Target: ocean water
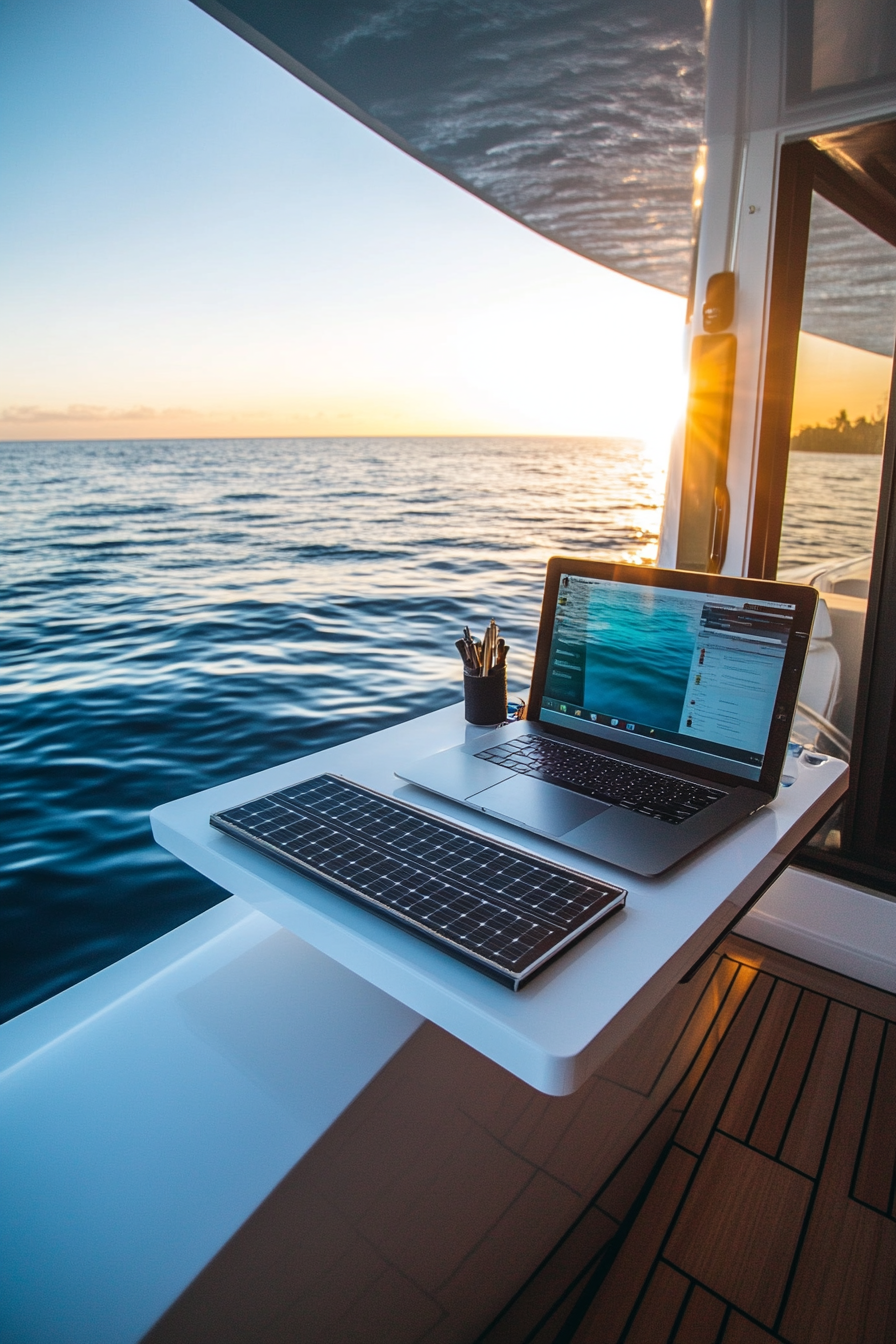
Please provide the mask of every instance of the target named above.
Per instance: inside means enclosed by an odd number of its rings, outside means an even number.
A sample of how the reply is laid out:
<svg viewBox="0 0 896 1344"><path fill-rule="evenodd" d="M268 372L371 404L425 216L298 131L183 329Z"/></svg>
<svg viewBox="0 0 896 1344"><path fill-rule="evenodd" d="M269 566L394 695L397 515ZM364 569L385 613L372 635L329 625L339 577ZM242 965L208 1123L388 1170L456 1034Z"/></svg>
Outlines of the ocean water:
<svg viewBox="0 0 896 1344"><path fill-rule="evenodd" d="M0 444L3 570L0 675L0 746L3 775L3 964L0 968L0 1012L7 1017L116 959L221 899L223 893L153 844L147 814L156 804L382 727L459 699L462 666L453 644L465 622L481 628L494 615L509 642L511 686L527 684L545 560L556 549L648 559L656 540L663 476L638 443L603 440L349 440Z"/></svg>
<svg viewBox="0 0 896 1344"><path fill-rule="evenodd" d="M511 689L528 683L545 559L557 551L649 562L654 556L664 485L662 469L640 443L622 439L373 439L0 444L3 580L0 608L0 746L3 787L0 1018L8 1017L110 963L223 898L224 894L153 843L147 815L156 804L371 731L461 698L461 663L452 645L464 622L480 628L494 615L508 640ZM865 458L847 463L855 528L843 527L844 483L835 545L812 529L808 514L835 465L829 457L805 477L785 544L791 562L869 549L867 499L877 492Z"/></svg>
<svg viewBox="0 0 896 1344"><path fill-rule="evenodd" d="M853 558L872 551L880 485L881 457L844 454L826 454L793 452L789 460L779 557L779 569L830 558Z"/></svg>

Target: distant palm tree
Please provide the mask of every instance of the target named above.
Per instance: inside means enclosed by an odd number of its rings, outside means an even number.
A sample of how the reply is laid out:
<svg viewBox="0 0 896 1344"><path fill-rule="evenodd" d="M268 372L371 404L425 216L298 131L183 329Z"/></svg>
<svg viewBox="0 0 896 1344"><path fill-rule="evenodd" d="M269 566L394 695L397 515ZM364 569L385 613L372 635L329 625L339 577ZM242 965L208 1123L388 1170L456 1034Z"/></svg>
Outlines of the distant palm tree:
<svg viewBox="0 0 896 1344"><path fill-rule="evenodd" d="M863 416L851 423L846 410L842 409L837 416L830 419L827 425L802 426L800 430L791 437L791 449L795 451L864 454L881 454L883 447L885 418L881 409L879 416L870 420Z"/></svg>

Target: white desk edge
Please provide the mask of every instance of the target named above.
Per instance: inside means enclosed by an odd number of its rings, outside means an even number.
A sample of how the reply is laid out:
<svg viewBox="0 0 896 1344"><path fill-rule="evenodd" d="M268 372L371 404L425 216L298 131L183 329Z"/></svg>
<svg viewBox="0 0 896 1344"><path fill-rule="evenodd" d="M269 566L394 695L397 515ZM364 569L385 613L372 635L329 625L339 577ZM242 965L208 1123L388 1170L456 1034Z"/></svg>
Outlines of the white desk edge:
<svg viewBox="0 0 896 1344"><path fill-rule="evenodd" d="M464 724L460 704L362 738L160 806L151 814L155 839L176 856L378 988L452 1034L542 1092L559 1096L575 1091L638 1025L813 829L846 789L847 766L833 759L798 766L796 779L771 805L660 878L641 878L407 786L394 775L394 767L480 732ZM472 828L625 887L629 893L626 910L612 916L517 994L384 920L209 827L209 814L327 770L416 804Z"/></svg>

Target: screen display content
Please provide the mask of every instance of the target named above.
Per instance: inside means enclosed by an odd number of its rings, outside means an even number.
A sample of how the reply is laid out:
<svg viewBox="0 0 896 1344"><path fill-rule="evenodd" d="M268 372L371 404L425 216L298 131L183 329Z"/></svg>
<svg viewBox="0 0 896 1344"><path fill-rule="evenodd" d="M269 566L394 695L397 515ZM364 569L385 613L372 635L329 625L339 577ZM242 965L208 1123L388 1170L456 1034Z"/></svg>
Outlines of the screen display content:
<svg viewBox="0 0 896 1344"><path fill-rule="evenodd" d="M549 659L539 718L544 722L573 727L609 742L644 737L650 740L642 744L675 760L708 766L756 780L760 775L795 612L793 605L624 583L565 574L560 581Z"/></svg>

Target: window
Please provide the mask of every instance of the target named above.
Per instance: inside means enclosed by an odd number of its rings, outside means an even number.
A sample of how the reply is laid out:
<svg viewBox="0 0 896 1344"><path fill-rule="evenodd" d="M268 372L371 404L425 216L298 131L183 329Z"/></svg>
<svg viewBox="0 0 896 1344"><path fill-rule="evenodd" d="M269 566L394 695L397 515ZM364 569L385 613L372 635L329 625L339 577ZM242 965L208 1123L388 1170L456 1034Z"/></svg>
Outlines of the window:
<svg viewBox="0 0 896 1344"><path fill-rule="evenodd" d="M782 156L765 394L760 441L760 466L751 554L751 573L812 582L822 594L793 733L796 739L851 761L849 800L803 849L801 860L887 889L896 887L896 828L888 825L885 799L896 792L894 693L896 686L896 614L893 610L895 537L892 522L894 431L891 403L896 310L896 175L891 185L874 171L885 145L896 146L896 124L885 123L786 147Z"/></svg>
<svg viewBox="0 0 896 1344"><path fill-rule="evenodd" d="M896 9L891 0L791 0L788 13L789 101L800 102L821 92L878 81L896 73Z"/></svg>

